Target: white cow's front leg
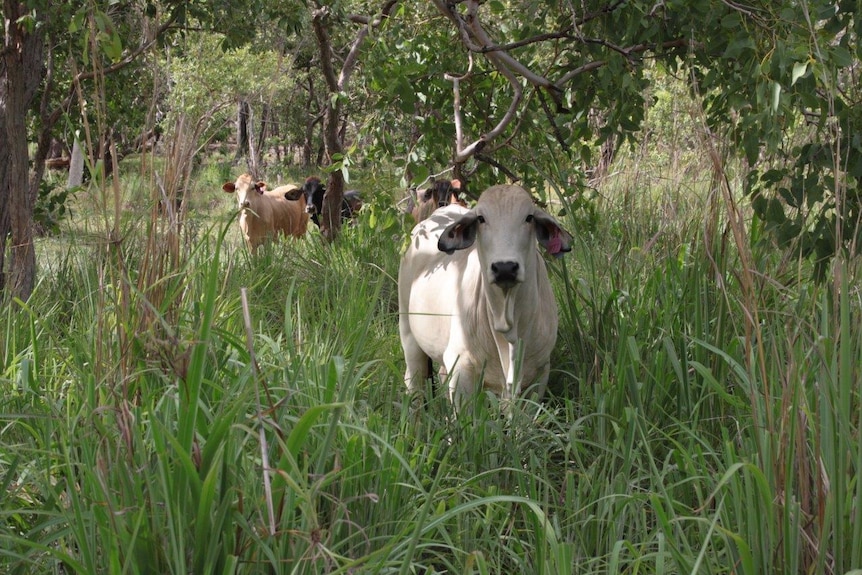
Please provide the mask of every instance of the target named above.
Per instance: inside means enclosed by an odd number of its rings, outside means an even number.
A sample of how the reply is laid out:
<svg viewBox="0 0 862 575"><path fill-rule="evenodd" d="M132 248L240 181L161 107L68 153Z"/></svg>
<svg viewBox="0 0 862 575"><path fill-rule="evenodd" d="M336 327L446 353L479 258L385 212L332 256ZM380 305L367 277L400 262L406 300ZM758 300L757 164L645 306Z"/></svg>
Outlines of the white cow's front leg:
<svg viewBox="0 0 862 575"><path fill-rule="evenodd" d="M449 397L457 413L460 410L461 406L476 393L476 373L469 361L448 349L444 354L443 359L445 369L449 379L448 383Z"/></svg>
<svg viewBox="0 0 862 575"><path fill-rule="evenodd" d="M550 364L546 362L535 384L531 389L532 395L537 401L542 399L544 395L549 377L550 368Z"/></svg>
<svg viewBox="0 0 862 575"><path fill-rule="evenodd" d="M423 391L424 387L425 381L430 375L428 371L429 358L418 344L413 336L408 332L402 332L402 348L404 353L406 366L404 380L408 393L413 394Z"/></svg>

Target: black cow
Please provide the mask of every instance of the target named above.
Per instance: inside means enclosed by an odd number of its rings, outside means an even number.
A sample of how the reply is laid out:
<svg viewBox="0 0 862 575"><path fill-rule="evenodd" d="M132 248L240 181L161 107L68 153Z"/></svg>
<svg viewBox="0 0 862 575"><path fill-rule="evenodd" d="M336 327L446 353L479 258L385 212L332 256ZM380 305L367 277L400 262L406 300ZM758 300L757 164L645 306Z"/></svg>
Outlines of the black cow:
<svg viewBox="0 0 862 575"><path fill-rule="evenodd" d="M326 192L326 187L317 176L310 176L306 180L302 187L303 192L306 198L306 210L315 224L320 227L319 217L322 212L323 199ZM353 219L362 206L362 200L360 194L357 190L349 190L343 193L341 209L341 216L342 222Z"/></svg>

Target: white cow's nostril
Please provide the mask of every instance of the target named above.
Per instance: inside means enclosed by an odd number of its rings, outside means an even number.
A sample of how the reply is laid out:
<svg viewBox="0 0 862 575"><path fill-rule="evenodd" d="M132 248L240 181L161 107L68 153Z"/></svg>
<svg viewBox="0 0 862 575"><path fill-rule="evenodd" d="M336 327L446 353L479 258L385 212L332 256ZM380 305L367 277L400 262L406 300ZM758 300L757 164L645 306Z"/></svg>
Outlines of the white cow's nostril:
<svg viewBox="0 0 862 575"><path fill-rule="evenodd" d="M494 282L504 287L507 287L512 285L518 281L518 277L519 263L512 261L501 261L491 263L491 270L494 280Z"/></svg>

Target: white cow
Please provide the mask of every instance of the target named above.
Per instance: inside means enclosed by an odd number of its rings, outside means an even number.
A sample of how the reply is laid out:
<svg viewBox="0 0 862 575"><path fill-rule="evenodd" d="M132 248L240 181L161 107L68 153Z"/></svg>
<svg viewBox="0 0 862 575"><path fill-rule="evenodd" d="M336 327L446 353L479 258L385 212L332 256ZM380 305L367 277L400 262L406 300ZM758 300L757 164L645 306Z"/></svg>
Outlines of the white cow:
<svg viewBox="0 0 862 575"><path fill-rule="evenodd" d="M558 321L557 308L544 261L537 250L536 241L555 256L570 250L571 236L548 214L535 206L528 192L516 185L498 185L485 190L472 211L456 204L441 208L413 228L410 245L401 261L398 278L400 335L406 362L405 382L410 392L420 390L425 379L430 377L430 359L441 365L441 376L449 375L449 397L457 409L464 398L475 392L479 382L505 399L519 396L526 384L540 398L544 392L550 368L550 355L556 341Z"/></svg>

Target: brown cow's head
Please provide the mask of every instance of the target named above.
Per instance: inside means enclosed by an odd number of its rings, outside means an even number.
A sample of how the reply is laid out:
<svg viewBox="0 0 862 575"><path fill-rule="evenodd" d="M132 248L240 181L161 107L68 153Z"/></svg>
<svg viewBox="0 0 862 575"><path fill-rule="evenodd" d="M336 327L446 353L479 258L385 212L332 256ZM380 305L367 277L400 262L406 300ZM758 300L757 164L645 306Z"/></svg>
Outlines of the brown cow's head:
<svg viewBox="0 0 862 575"><path fill-rule="evenodd" d="M415 220L418 222L423 220L430 216L436 209L453 204L457 204L467 207L466 202L460 198L459 194L461 190L461 182L457 179L451 180L435 180L429 188L417 192L417 201L411 211Z"/></svg>
<svg viewBox="0 0 862 575"><path fill-rule="evenodd" d="M265 182L261 181L254 182L253 178L248 174L243 174L234 182L228 182L223 185L223 191L227 193L236 193L238 205L238 209L242 210L250 207L255 197L263 194L266 187Z"/></svg>

